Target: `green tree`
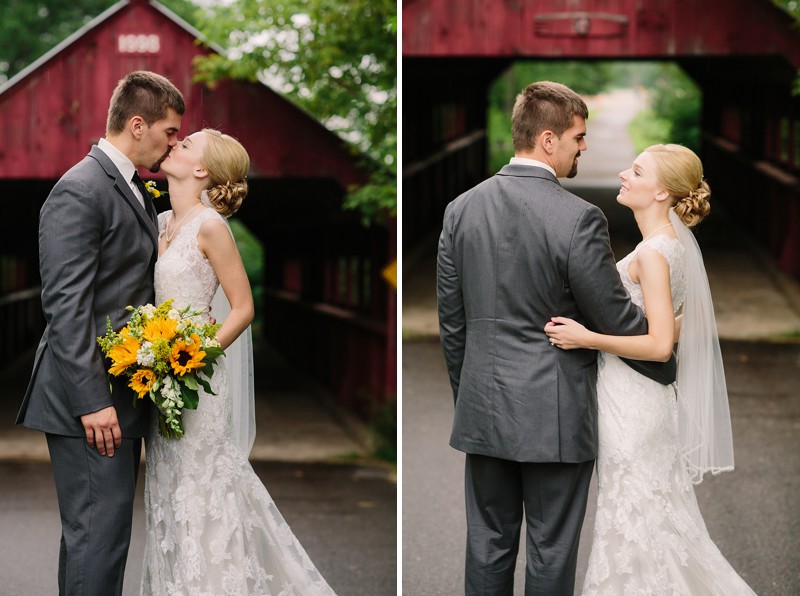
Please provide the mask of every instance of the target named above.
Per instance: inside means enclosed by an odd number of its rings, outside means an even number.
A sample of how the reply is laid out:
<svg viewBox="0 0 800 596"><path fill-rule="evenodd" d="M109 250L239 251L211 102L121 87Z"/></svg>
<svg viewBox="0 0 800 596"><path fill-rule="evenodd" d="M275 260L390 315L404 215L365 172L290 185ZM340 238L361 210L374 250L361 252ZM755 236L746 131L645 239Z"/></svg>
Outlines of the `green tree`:
<svg viewBox="0 0 800 596"><path fill-rule="evenodd" d="M796 0L773 0L774 4L780 7L800 21L800 1Z"/></svg>
<svg viewBox="0 0 800 596"><path fill-rule="evenodd" d="M360 210L364 223L379 223L387 214L396 215L396 121L397 99L396 74L396 3L390 0L241 0L229 5L211 5L202 12L199 27L212 41L227 49L226 54L197 59L198 79L209 83L226 78L265 82L303 107L346 140L365 157L365 164L372 172L371 183L359 189L351 189L344 207Z"/></svg>
<svg viewBox="0 0 800 596"><path fill-rule="evenodd" d="M678 143L699 153L701 132L700 117L702 94L700 90L688 75L675 63L642 63L637 66L639 76L648 92L650 103L649 108L637 114L629 126L629 131L637 151L641 151L648 146L657 143Z"/></svg>

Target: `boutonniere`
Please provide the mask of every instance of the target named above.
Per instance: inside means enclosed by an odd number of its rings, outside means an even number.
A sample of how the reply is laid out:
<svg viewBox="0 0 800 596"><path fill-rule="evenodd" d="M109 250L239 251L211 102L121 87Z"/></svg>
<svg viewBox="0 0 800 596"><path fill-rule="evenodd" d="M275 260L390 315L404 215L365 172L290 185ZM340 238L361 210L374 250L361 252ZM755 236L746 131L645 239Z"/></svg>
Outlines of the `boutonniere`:
<svg viewBox="0 0 800 596"><path fill-rule="evenodd" d="M165 196L169 193L159 191L156 186L156 182L151 180L144 183L146 189L152 199L160 198L163 194Z"/></svg>

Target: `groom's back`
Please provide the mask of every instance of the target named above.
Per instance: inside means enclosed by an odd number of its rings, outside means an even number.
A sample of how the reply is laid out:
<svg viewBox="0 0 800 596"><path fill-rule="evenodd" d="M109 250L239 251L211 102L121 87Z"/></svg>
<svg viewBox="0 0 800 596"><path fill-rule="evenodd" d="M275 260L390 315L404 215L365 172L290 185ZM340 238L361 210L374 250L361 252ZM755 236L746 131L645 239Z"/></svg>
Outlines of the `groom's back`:
<svg viewBox="0 0 800 596"><path fill-rule="evenodd" d="M474 195L466 195L455 237L455 255L463 286L470 299L467 303L468 318L493 317L522 324L537 323L536 334L543 331L537 324L543 325L563 307L561 294L566 282L568 252L572 235L580 212L586 208L585 203L559 186L554 180L544 178L498 175L476 188Z"/></svg>
<svg viewBox="0 0 800 596"><path fill-rule="evenodd" d="M598 209L564 190L552 175L541 168L507 165L500 173L462 195L451 204L453 261L461 286L466 324L466 345L460 379L451 444L460 450L520 461L584 461L594 457L595 418L588 404L594 403L595 352L585 350L561 351L551 347L543 330L550 318L558 315L583 319L569 285L570 247L582 213Z"/></svg>

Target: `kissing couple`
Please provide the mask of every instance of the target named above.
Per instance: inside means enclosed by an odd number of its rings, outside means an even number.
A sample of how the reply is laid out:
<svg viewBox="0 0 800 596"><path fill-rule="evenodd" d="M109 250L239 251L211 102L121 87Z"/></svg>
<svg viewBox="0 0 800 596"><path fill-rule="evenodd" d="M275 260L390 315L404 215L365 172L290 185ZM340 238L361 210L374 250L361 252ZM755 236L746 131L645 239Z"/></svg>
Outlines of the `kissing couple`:
<svg viewBox="0 0 800 596"><path fill-rule="evenodd" d="M57 182L40 211L39 238L42 303L47 325L36 354L32 376L16 422L46 433L62 523L58 578L60 596L120 596L130 540L135 488L143 438L146 442L145 496L146 544L140 593L144 596L293 594L311 596L334 594L294 535L247 459L255 436L253 405L253 358L248 329L254 313L252 292L226 218L237 212L248 192L249 155L236 139L209 128L177 140L185 105L182 94L166 77L147 71L134 71L120 80L110 100L105 137ZM110 377L96 338L106 333L106 318L114 331L123 327L129 314L125 308L173 300L175 309L201 310L205 322L213 299L213 315L222 322L215 338L227 354L210 381L211 393L200 387L198 409L182 411L184 438L168 440L159 433L158 417L149 399L139 400L121 377ZM157 215L147 187L136 172L139 167L166 174L171 210Z"/></svg>

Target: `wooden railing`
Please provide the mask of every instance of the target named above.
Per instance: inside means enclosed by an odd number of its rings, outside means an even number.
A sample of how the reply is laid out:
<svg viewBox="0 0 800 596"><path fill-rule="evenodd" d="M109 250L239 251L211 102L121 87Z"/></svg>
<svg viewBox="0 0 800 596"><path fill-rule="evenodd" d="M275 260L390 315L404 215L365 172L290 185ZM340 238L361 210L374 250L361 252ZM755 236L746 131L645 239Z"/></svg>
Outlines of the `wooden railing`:
<svg viewBox="0 0 800 596"><path fill-rule="evenodd" d="M724 138L706 134L703 138L703 162L712 190L712 206L714 198L719 199L739 222L768 252L780 269L800 282L800 179L797 175L766 160L757 160L745 154L738 145Z"/></svg>
<svg viewBox="0 0 800 596"><path fill-rule="evenodd" d="M371 409L385 400L387 323L330 304L306 301L290 292L266 288L264 298L264 339L272 345L294 365L310 374L326 387L340 404L367 419L372 415Z"/></svg>
<svg viewBox="0 0 800 596"><path fill-rule="evenodd" d="M413 247L433 232L437 234L441 230L443 213L446 205L466 190L486 178L486 132L481 128L449 143L437 152L419 161L407 164L403 167L403 211L411 215L403 220L403 249L407 250Z"/></svg>
<svg viewBox="0 0 800 596"><path fill-rule="evenodd" d="M25 350L35 346L40 338L45 325L41 307L41 287L34 287L0 296L0 362L9 363Z"/></svg>

